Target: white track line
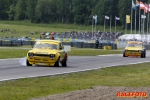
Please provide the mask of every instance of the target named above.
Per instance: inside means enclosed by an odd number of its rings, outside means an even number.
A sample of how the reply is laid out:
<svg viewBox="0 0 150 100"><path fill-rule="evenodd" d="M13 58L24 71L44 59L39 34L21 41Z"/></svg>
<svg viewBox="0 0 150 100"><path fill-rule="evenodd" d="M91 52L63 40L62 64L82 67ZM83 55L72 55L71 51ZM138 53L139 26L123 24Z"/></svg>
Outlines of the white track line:
<svg viewBox="0 0 150 100"><path fill-rule="evenodd" d="M121 56L123 54L110 54L108 55L97 55L100 56Z"/></svg>

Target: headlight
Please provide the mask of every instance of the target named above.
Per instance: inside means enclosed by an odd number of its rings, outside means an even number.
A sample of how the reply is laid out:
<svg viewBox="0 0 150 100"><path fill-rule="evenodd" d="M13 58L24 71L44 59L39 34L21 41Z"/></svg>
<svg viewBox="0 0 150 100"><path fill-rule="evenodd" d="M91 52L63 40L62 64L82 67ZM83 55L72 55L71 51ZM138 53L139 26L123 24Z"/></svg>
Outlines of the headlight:
<svg viewBox="0 0 150 100"><path fill-rule="evenodd" d="M55 54L50 54L49 57L51 58L55 58Z"/></svg>
<svg viewBox="0 0 150 100"><path fill-rule="evenodd" d="M34 53L28 53L29 58L30 57L33 57L34 55Z"/></svg>

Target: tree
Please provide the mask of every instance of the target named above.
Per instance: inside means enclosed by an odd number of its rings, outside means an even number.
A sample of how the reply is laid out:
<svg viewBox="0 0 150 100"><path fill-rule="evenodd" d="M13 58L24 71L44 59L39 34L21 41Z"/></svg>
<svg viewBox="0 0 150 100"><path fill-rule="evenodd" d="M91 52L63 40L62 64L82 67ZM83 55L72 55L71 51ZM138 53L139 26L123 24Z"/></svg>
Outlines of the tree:
<svg viewBox="0 0 150 100"><path fill-rule="evenodd" d="M73 8L74 18L74 22L77 24L84 24L85 15L85 11L86 5L85 4L85 0L73 0Z"/></svg>
<svg viewBox="0 0 150 100"><path fill-rule="evenodd" d="M0 19L5 20L7 20L9 18L8 14L9 8L12 3L11 4L12 0L0 0Z"/></svg>
<svg viewBox="0 0 150 100"><path fill-rule="evenodd" d="M18 0L18 1L15 7L15 14L14 19L17 20L25 20L26 18L26 12L25 14L26 10L26 1L24 0Z"/></svg>
<svg viewBox="0 0 150 100"><path fill-rule="evenodd" d="M118 8L119 10L119 14L120 20L123 26L125 26L126 20L126 15L130 15L131 17L131 13L132 1L130 0L119 0Z"/></svg>
<svg viewBox="0 0 150 100"><path fill-rule="evenodd" d="M39 0L27 0L26 3L27 4L26 8L26 12L25 13L28 19L32 21L30 22L34 22L36 19L35 8L37 4L37 1Z"/></svg>

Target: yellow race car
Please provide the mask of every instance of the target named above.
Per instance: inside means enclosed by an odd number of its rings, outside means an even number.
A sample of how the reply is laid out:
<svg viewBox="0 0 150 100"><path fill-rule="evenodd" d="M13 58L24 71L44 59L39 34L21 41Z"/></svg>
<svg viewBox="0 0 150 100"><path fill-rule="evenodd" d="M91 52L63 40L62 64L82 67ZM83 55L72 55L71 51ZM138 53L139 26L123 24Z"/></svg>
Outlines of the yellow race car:
<svg viewBox="0 0 150 100"><path fill-rule="evenodd" d="M126 44L128 45L126 46L123 52L123 57L134 56L140 56L141 58L145 58L146 56L146 50L142 42L134 41L130 41Z"/></svg>
<svg viewBox="0 0 150 100"><path fill-rule="evenodd" d="M53 66L55 66L59 67L60 65L65 66L67 66L67 62L68 56L67 52L64 48L63 43L61 41L51 40L37 40L34 45L32 50L29 50L27 54L26 65L28 66L32 66L33 64L36 65Z"/></svg>

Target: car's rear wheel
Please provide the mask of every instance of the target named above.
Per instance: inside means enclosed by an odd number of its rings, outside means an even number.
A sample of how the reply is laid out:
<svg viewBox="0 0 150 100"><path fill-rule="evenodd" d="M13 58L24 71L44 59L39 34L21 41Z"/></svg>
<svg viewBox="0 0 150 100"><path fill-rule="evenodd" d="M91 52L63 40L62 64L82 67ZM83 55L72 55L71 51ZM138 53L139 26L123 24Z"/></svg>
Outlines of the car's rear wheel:
<svg viewBox="0 0 150 100"><path fill-rule="evenodd" d="M67 56L66 58L62 63L62 65L63 67L67 67L67 59L68 61Z"/></svg>
<svg viewBox="0 0 150 100"><path fill-rule="evenodd" d="M123 57L128 57L125 55L125 51L123 54Z"/></svg>
<svg viewBox="0 0 150 100"><path fill-rule="evenodd" d="M28 58L26 61L26 65L28 66L32 66L33 65L29 63Z"/></svg>
<svg viewBox="0 0 150 100"><path fill-rule="evenodd" d="M61 66L60 65L60 56L57 61L56 61L54 66L57 67Z"/></svg>
<svg viewBox="0 0 150 100"><path fill-rule="evenodd" d="M142 51L141 56L141 58L146 58L146 52L144 51Z"/></svg>

